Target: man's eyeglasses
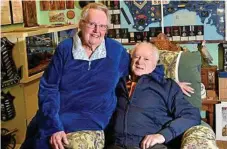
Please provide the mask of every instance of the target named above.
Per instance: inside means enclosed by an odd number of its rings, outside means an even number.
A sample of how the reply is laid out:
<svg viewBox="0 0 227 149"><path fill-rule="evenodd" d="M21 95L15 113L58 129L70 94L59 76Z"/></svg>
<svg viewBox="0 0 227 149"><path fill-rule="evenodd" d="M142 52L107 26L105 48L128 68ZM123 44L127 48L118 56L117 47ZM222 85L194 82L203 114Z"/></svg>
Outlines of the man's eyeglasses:
<svg viewBox="0 0 227 149"><path fill-rule="evenodd" d="M93 28L98 27L99 27L99 29L104 31L107 30L108 26L107 25L99 24L94 23L96 22L91 22L83 20L87 25L87 27L95 29Z"/></svg>

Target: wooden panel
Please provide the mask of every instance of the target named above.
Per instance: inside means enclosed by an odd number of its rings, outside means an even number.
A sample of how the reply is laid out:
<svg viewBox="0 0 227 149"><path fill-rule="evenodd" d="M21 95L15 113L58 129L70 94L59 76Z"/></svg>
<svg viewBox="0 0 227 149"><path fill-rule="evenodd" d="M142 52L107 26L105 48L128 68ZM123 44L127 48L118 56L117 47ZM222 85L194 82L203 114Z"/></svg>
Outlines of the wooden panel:
<svg viewBox="0 0 227 149"><path fill-rule="evenodd" d="M39 84L39 80L40 79L36 80L30 82L26 84L24 84L24 91L25 101L26 115L26 119L28 119L32 118L35 114L38 108L38 92Z"/></svg>

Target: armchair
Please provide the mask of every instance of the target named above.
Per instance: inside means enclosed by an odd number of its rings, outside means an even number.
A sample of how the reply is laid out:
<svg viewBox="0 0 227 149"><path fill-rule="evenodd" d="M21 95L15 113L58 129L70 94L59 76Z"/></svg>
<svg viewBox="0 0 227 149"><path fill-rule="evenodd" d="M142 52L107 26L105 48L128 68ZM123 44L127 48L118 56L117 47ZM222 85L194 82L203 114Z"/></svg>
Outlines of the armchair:
<svg viewBox="0 0 227 149"><path fill-rule="evenodd" d="M199 51L193 52L186 51L186 52L168 49L168 48L164 50L165 49L160 46L163 44L159 44L158 48L161 50L159 51L160 57L160 63L164 65L165 69L165 73L168 78L174 79L177 83L178 81L183 82L190 82L193 89L194 88L195 93L190 96L192 97L185 96L185 97L190 103L196 107L197 107L202 110L201 87L201 77L200 73L201 63L201 57ZM200 126L195 126L186 131L183 136L181 145L181 149L198 149L209 148L214 149L218 148L216 144L215 135L215 134L211 127L206 123L202 121ZM168 47L166 44L171 43L166 39L162 38L162 40L167 40L161 42L165 42L165 48ZM155 43L156 45L158 41L156 39Z"/></svg>

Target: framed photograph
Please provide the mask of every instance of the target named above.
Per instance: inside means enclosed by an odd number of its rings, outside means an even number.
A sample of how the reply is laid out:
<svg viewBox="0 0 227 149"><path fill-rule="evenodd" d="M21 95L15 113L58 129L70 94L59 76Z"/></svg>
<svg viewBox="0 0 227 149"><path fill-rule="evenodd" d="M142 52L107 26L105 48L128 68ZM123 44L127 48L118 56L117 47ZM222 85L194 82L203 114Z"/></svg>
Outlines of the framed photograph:
<svg viewBox="0 0 227 149"><path fill-rule="evenodd" d="M223 102L220 104L216 104L216 140L227 140L227 102Z"/></svg>

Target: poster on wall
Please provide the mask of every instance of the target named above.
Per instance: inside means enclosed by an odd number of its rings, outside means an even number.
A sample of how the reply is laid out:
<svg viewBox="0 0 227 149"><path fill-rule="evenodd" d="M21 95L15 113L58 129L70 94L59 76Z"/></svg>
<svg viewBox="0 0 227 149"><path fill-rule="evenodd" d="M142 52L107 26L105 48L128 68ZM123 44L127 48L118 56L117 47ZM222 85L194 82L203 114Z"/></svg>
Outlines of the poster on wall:
<svg viewBox="0 0 227 149"><path fill-rule="evenodd" d="M11 19L10 6L10 2L8 1L1 1L1 25L6 25L11 24Z"/></svg>
<svg viewBox="0 0 227 149"><path fill-rule="evenodd" d="M220 104L216 104L216 140L227 140L227 103L223 102Z"/></svg>
<svg viewBox="0 0 227 149"><path fill-rule="evenodd" d="M50 9L50 2L48 1L40 1L40 10L42 11L46 11Z"/></svg>
<svg viewBox="0 0 227 149"><path fill-rule="evenodd" d="M18 0L16 1L12 0L11 3L12 7L12 11L13 23L23 23L23 11L22 4L22 0Z"/></svg>

